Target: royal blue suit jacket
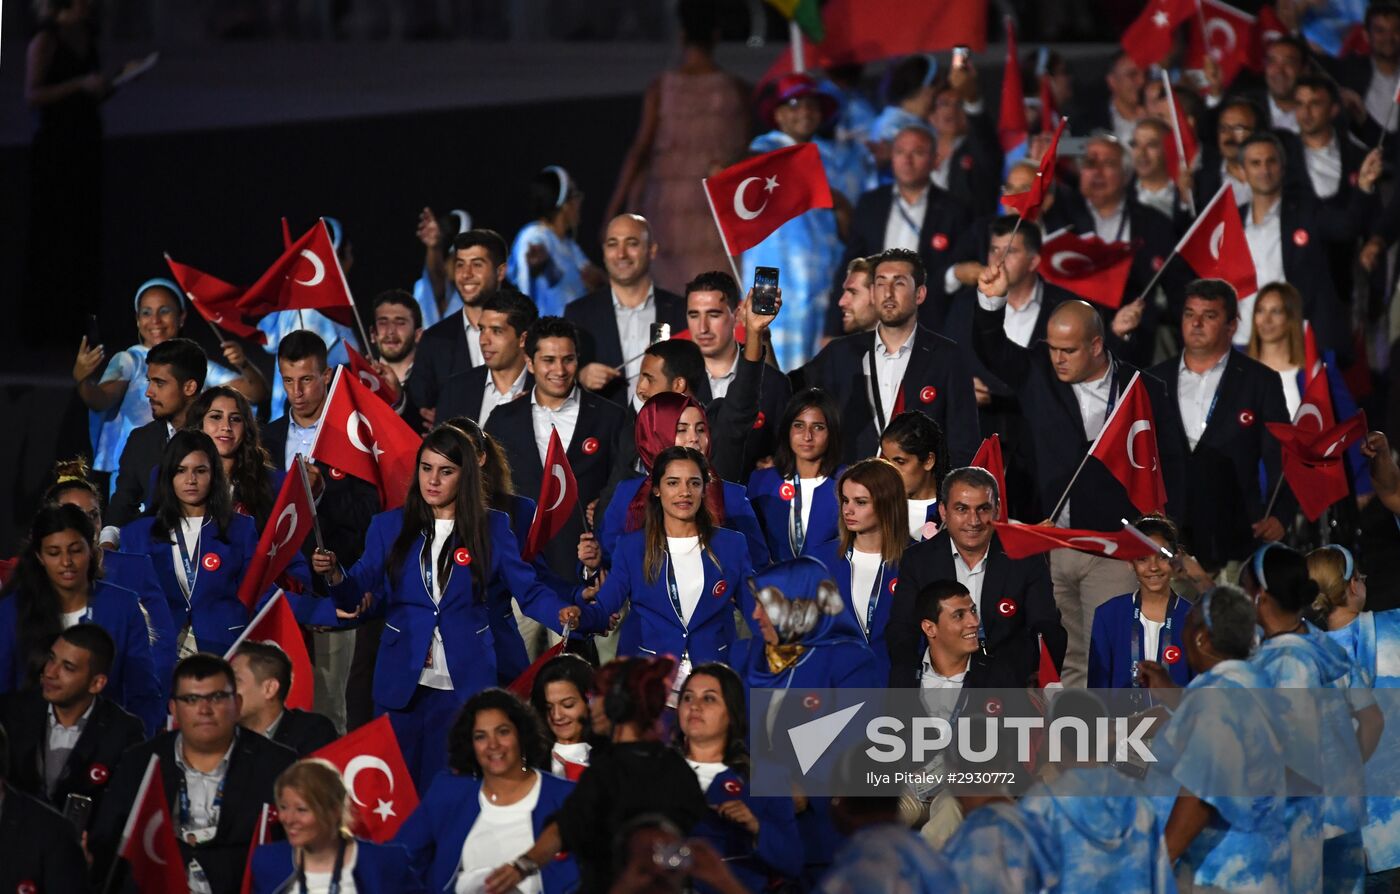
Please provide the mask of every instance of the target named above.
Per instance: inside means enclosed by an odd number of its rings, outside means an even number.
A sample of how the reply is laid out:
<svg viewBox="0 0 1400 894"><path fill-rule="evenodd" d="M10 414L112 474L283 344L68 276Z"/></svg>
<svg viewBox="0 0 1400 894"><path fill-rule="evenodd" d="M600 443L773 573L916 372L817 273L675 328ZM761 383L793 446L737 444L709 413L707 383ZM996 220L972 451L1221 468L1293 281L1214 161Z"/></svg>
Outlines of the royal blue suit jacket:
<svg viewBox="0 0 1400 894"><path fill-rule="evenodd" d="M1178 686L1186 686L1192 676L1185 657L1183 645L1185 621L1193 603L1182 597L1174 597L1170 636L1164 625L1160 634L1157 655L1147 655L1143 627L1133 619L1133 593L1127 593L1110 599L1096 609L1093 620L1088 662L1088 687L1093 688L1128 688L1132 686L1132 644L1136 639L1138 654L1145 660L1160 661ZM1174 654L1167 651L1169 647L1175 647Z"/></svg>
<svg viewBox="0 0 1400 894"><path fill-rule="evenodd" d="M176 642L178 631L173 622L166 597L149 554L106 550L102 553L103 580L137 593L140 604L145 611L155 638L151 645L157 675L163 693L167 689L176 659Z"/></svg>
<svg viewBox="0 0 1400 894"><path fill-rule="evenodd" d="M356 839L355 865L351 874L357 891L374 892L385 894L416 894L425 890L410 865L407 851L403 847L393 844L377 844L361 839ZM284 888L294 877L296 869L292 847L287 841L275 841L260 846L254 851L251 869L253 894L274 894L283 890L296 891L295 884Z"/></svg>
<svg viewBox="0 0 1400 894"><path fill-rule="evenodd" d="M736 605L747 619L753 614L754 600L746 582L753 572L744 535L717 527L701 559L704 575L701 596L688 625L684 623L671 603L664 564L653 582L645 579L645 529L629 533L619 539L611 571L593 603L584 606L585 623L590 627L602 626L610 615L619 611L629 598L632 608L619 639L618 654L673 655L678 658L688 652L692 665L714 660L730 664L730 649L737 637L732 610Z"/></svg>
<svg viewBox="0 0 1400 894"><path fill-rule="evenodd" d="M422 801L399 830L394 842L407 850L411 865L429 892L449 891L461 859L463 844L480 814L479 794L482 782L477 777L441 772L433 778ZM532 815L532 828L537 839L574 787L573 783L541 771L539 799ZM550 860L541 866L540 878L545 894L556 894L573 890L578 882L578 869L573 857Z"/></svg>
<svg viewBox="0 0 1400 894"><path fill-rule="evenodd" d="M771 563L766 538L744 487L728 481L722 481L724 519L722 527L742 533L747 539L754 569L764 569ZM595 532L605 560L610 558L619 537L624 533L630 504L637 490L644 485L647 476L633 475L619 482Z"/></svg>
<svg viewBox="0 0 1400 894"><path fill-rule="evenodd" d="M404 525L402 508L376 514L366 535L364 552L339 585L330 588L337 606L352 611L367 592L372 597L368 614L382 614L386 622L380 643L372 694L379 707L397 710L406 707L416 688L436 628L440 630L455 694L461 700L498 682L489 597L476 594L469 565L455 566L438 603L434 603L418 564L425 542L423 535L416 537L401 567L391 574L388 563L393 544ZM533 568L520 559L520 549L505 513L488 511L490 548L489 583L500 582L519 601L523 611L551 629L559 630L558 612L571 603L541 583Z"/></svg>
<svg viewBox="0 0 1400 894"><path fill-rule="evenodd" d="M166 712L162 686L157 677L150 641L150 633L136 593L99 579L95 584L89 603L90 620L104 629L112 636L116 649L104 695L140 719L152 736L162 728ZM25 657L18 647L17 599L12 596L0 600L0 693L23 688L26 683Z"/></svg>
<svg viewBox="0 0 1400 894"><path fill-rule="evenodd" d="M898 563L884 563L878 586L873 597L874 609L866 638L873 653L883 681L888 679L889 672L889 661L885 637L885 629L888 623L894 590L898 579ZM841 549L839 540L832 540L817 546L811 555L824 563L840 590L845 608L856 625L856 629L865 630L864 618L856 616L851 586L852 580L852 570L845 551Z"/></svg>
<svg viewBox="0 0 1400 894"><path fill-rule="evenodd" d="M747 494L765 534L771 559L775 564L795 558L789 538L789 523L792 500L782 496L782 486L786 483L775 467L757 470L749 480ZM841 466L815 490L801 554L808 555L818 546L837 537L839 512L836 483L845 468Z"/></svg>
<svg viewBox="0 0 1400 894"><path fill-rule="evenodd" d="M505 686L519 677L531 663L511 604L512 594L503 580L495 580L489 588L490 620L497 660L497 674L500 685ZM536 501L520 495L512 495L510 517L512 531L518 543L525 544L536 510ZM562 595L572 590L572 585L558 577L549 567L542 552L530 562L541 582Z"/></svg>
<svg viewBox="0 0 1400 894"><path fill-rule="evenodd" d="M759 821L760 831L756 840L745 828L726 819L714 810L692 829L692 836L705 840L713 846L747 891L763 891L769 888L770 879L799 880L803 867L802 850L793 803L790 798L754 797L745 777L733 769L726 769L716 776L705 793L706 802L714 808L733 800L741 800Z"/></svg>

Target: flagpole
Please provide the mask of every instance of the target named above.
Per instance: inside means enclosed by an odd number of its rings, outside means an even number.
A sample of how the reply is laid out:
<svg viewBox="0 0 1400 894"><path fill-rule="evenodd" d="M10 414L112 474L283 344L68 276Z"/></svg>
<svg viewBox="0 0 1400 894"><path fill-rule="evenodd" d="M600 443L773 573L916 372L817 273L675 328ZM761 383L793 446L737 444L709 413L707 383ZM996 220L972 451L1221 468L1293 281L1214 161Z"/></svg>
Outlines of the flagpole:
<svg viewBox="0 0 1400 894"><path fill-rule="evenodd" d="M368 358L377 360L355 304L337 252L333 247L332 255L349 303L352 318L355 323L361 343L362 353ZM324 218L320 218L319 223L326 231L327 242L331 242L329 230Z"/></svg>
<svg viewBox="0 0 1400 894"><path fill-rule="evenodd" d="M324 550L324 544L320 527L314 494L311 487L306 467L306 461L303 455L299 453L294 458L302 483L312 507L313 532L318 551Z"/></svg>
<svg viewBox="0 0 1400 894"><path fill-rule="evenodd" d="M1120 400L1107 415L1102 426L1098 432L1058 501L1049 519L1052 523L1061 510L1068 499L1072 488L1089 459L1094 453L1103 436L1104 431L1108 430L1117 414L1127 401ZM1126 396L1136 384L1141 373L1134 372L1127 385L1123 388L1122 396Z"/></svg>
<svg viewBox="0 0 1400 894"><path fill-rule="evenodd" d="M1179 162L1179 174L1183 172L1189 172L1190 162L1186 156L1179 118L1170 79L1167 72L1163 70L1161 74L1166 96L1168 101L1174 138ZM1192 216L1196 215L1194 197L1188 192L1185 197L1188 209ZM1198 1L1197 8L1199 13L1200 6ZM1173 187L1180 188L1174 182Z"/></svg>
<svg viewBox="0 0 1400 894"><path fill-rule="evenodd" d="M702 178L702 188L705 193L710 211L717 230L719 234L737 286L742 294L744 290L742 280L733 254L730 250L729 243L719 220L712 197L708 188L708 178Z"/></svg>
<svg viewBox="0 0 1400 894"><path fill-rule="evenodd" d="M801 29L795 19L789 19L789 29L794 73L806 73L804 40Z"/></svg>
<svg viewBox="0 0 1400 894"><path fill-rule="evenodd" d="M121 854L133 834L136 820L136 813L144 801L152 779L159 766L159 756L153 753L150 758L140 784L116 851L113 855L112 862L101 890L102 894L108 894L115 878L116 871L122 859Z"/></svg>
<svg viewBox="0 0 1400 894"><path fill-rule="evenodd" d="M1281 469L1280 468L1279 478L1275 486L1270 500L1263 516L1263 519L1267 519L1272 515L1272 511L1279 496L1285 479Z"/></svg>

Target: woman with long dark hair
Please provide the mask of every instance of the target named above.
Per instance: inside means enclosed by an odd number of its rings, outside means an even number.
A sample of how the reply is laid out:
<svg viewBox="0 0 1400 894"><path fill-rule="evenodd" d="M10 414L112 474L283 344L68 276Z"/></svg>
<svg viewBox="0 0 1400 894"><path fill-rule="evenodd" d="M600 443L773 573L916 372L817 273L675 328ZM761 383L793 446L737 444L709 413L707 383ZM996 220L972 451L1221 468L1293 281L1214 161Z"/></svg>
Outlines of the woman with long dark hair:
<svg viewBox="0 0 1400 894"><path fill-rule="evenodd" d="M550 771L575 782L588 767L593 751L606 741L595 730L588 697L594 688L595 675L593 666L577 655L562 654L545 663L533 681L530 702L542 722L546 734L552 743L550 751Z"/></svg>
<svg viewBox="0 0 1400 894"><path fill-rule="evenodd" d="M869 459L850 465L837 480L841 511L839 538L821 545L811 554L825 565L840 589L844 604L868 643L882 673L889 675L889 659L884 636L903 552L909 543L905 489L900 472L886 459Z"/></svg>
<svg viewBox="0 0 1400 894"><path fill-rule="evenodd" d="M487 508L478 452L466 434L444 425L425 437L417 455L417 472L403 507L376 515L370 524L361 558L348 572L340 567L333 551L319 551L313 558L313 570L326 575L334 601L341 610L354 611L369 593L368 614L383 614L386 627L380 641L373 686L376 714L390 714L407 764L421 790L445 762L442 731L467 697L497 683L497 670L489 612L490 587L499 580L536 621L556 629L564 622L576 627L580 611L563 596L542 585L533 569L520 559L520 549L506 515Z"/></svg>
<svg viewBox="0 0 1400 894"><path fill-rule="evenodd" d="M916 541L928 540L939 531L940 521L937 499L941 480L948 470L946 440L939 424L926 414L919 411L909 411L895 416L886 427L881 437L880 457L892 463L902 478L907 499L909 535Z"/></svg>
<svg viewBox="0 0 1400 894"><path fill-rule="evenodd" d="M234 510L252 517L260 530L266 525L285 473L275 468L267 451L261 446L258 424L251 405L243 394L228 386L217 386L204 390L191 405L186 414L187 428L204 432L213 440L231 492Z"/></svg>
<svg viewBox="0 0 1400 894"><path fill-rule="evenodd" d="M717 662L697 665L682 687L677 713L676 743L692 769L712 810L693 831L696 836L711 842L748 891L768 890L783 879L796 880L802 871L801 846L791 798L753 798L749 788L751 771L748 747L748 715L744 683L731 667Z"/></svg>
<svg viewBox="0 0 1400 894"><path fill-rule="evenodd" d="M739 607L747 615L751 600L742 584L752 568L744 535L714 525L705 496L712 474L700 451L687 447L669 447L658 454L652 467L643 528L620 537L610 573L596 596L596 601L583 607L591 627L606 627L606 620L630 599L631 609L617 641L619 654L679 655L684 677L691 663L727 660L736 636L732 607ZM585 566L597 567L597 557Z"/></svg>
<svg viewBox="0 0 1400 894"><path fill-rule="evenodd" d="M126 549L147 554L161 582L176 632L176 648L180 657L200 651L223 655L251 619L250 611L238 598L240 586L257 549L258 531L252 518L235 512L224 469L211 437L201 431L182 430L174 432L161 458L151 514L123 526L120 539ZM259 599L270 597L271 589Z"/></svg>
<svg viewBox="0 0 1400 894"><path fill-rule="evenodd" d="M777 431L773 467L756 471L749 480L748 496L764 529L772 561L781 562L807 554L821 544L836 538L838 510L836 481L842 470L840 463L842 451L839 411L831 397L820 389L811 388L794 395L785 409Z"/></svg>
<svg viewBox="0 0 1400 894"><path fill-rule="evenodd" d="M0 693L37 685L54 638L65 629L81 622L96 623L110 633L117 648L104 694L141 719L151 734L159 730L165 709L151 649L151 633L135 592L101 581L93 523L75 505L45 506L35 515L13 579L0 594Z"/></svg>
<svg viewBox="0 0 1400 894"><path fill-rule="evenodd" d="M574 784L545 772L549 759L548 746L537 719L530 708L509 692L491 687L468 698L452 726L448 741L450 771L436 774L421 803L401 828L394 842L406 848L428 891L478 891L485 875L531 846L574 788ZM572 857L545 861L538 877L523 880L518 890L527 894L551 894L572 890L578 879L577 865Z"/></svg>

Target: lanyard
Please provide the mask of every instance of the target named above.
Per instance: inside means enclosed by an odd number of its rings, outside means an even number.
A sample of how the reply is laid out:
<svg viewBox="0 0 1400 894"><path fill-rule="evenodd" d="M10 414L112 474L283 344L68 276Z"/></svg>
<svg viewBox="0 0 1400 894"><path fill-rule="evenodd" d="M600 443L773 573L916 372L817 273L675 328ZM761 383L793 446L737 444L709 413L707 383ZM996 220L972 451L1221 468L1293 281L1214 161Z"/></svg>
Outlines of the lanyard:
<svg viewBox="0 0 1400 894"><path fill-rule="evenodd" d="M878 372L878 365L875 354L875 348L872 344L871 350L866 354L866 361L868 365L868 397L877 422L877 431L883 431L888 423L884 409ZM899 391L903 384L902 380L895 383L895 404L897 407ZM877 341L879 336L876 334Z"/></svg>
<svg viewBox="0 0 1400 894"><path fill-rule="evenodd" d="M185 598L188 606L194 589L198 572L198 568L192 562L190 552L185 543L183 532L183 523L174 532L182 563L185 574ZM195 551L197 554L200 535L195 537Z"/></svg>
<svg viewBox="0 0 1400 894"><path fill-rule="evenodd" d="M339 894L341 885L341 878L347 843L343 838L340 840L332 876L328 889L328 894ZM305 860L304 855L298 868L297 878L300 894L308 894L308 888L305 870Z"/></svg>
<svg viewBox="0 0 1400 894"><path fill-rule="evenodd" d="M870 631L873 624L873 619L882 590L886 567L886 563L882 561L877 574L873 583L865 615L864 632L868 641L870 637ZM851 569L852 577L852 583L854 583L854 566L853 559L854 549L847 549L846 559Z"/></svg>
<svg viewBox="0 0 1400 894"><path fill-rule="evenodd" d="M678 586L671 560L669 550L667 550L665 562L668 595L675 613L683 628L687 627L679 595Z"/></svg>
<svg viewBox="0 0 1400 894"><path fill-rule="evenodd" d="M431 541L425 535L423 546L420 550L420 570L427 595L436 603L440 602L441 595L434 592L433 586L435 569L432 560ZM449 583L454 563L450 560L455 540L455 529L445 543L440 554L448 556L449 560L442 578L441 586L444 593Z"/></svg>
<svg viewBox="0 0 1400 894"><path fill-rule="evenodd" d="M1142 658L1142 654L1145 647L1145 631L1141 623L1141 595L1139 590L1133 594L1133 610L1134 630L1131 638L1132 686L1137 686L1137 668ZM1160 661L1162 653L1170 641L1173 624L1173 613L1177 606L1178 595L1173 594L1168 603L1164 624L1160 633L1154 660Z"/></svg>
<svg viewBox="0 0 1400 894"><path fill-rule="evenodd" d="M191 801L188 790L188 783L186 773L182 770L179 774L178 805L179 819L182 833L189 844L197 844L194 833L188 830L192 823ZM226 771L219 781L214 798L209 807L210 829L217 829L227 774Z"/></svg>
<svg viewBox="0 0 1400 894"><path fill-rule="evenodd" d="M894 207L915 236L916 242L921 233L921 226L916 222L905 208L903 202L897 194L894 198Z"/></svg>
<svg viewBox="0 0 1400 894"><path fill-rule="evenodd" d="M790 534L790 544L794 557L801 556L806 536L802 519L802 489L800 476L796 475L792 478L793 494L791 503Z"/></svg>

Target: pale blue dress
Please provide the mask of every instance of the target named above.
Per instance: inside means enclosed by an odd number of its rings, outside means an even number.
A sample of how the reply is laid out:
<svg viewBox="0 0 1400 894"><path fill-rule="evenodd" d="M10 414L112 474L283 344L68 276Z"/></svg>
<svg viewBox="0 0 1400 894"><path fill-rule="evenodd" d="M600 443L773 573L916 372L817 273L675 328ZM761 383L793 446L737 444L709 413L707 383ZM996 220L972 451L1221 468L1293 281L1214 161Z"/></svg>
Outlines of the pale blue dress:
<svg viewBox="0 0 1400 894"><path fill-rule="evenodd" d="M534 300L540 316L563 316L565 305L588 292L581 271L590 263L588 257L574 239L560 236L544 223L537 221L527 225L519 231L511 248L507 264L507 278L519 290ZM549 260L537 275L531 276L526 258L531 244L541 244L549 254Z"/></svg>
<svg viewBox="0 0 1400 894"><path fill-rule="evenodd" d="M437 303L430 278L425 267L413 288L413 295L421 311L424 330L443 319L460 311L464 305L452 282L449 271L445 285L448 300L445 313L439 313Z"/></svg>
<svg viewBox="0 0 1400 894"><path fill-rule="evenodd" d="M1050 845L1052 838L1051 832L1041 817L1024 811L1011 802L991 802L971 812L944 845L943 853L967 894L1015 894L1054 890L1060 883L1060 866L1057 855Z"/></svg>

